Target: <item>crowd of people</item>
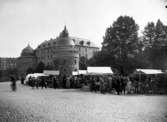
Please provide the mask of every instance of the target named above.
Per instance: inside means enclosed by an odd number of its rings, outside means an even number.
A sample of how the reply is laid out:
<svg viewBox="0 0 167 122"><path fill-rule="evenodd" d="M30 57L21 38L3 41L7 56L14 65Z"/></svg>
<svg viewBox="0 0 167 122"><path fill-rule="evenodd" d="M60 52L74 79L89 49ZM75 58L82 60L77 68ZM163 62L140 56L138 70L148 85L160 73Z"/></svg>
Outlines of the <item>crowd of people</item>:
<svg viewBox="0 0 167 122"><path fill-rule="evenodd" d="M47 83L48 79L47 81L48 77L47 79L43 77L33 78L35 77L29 77L28 82L25 83L33 88L39 88L39 87L43 88L47 88L48 86L48 81Z"/></svg>
<svg viewBox="0 0 167 122"><path fill-rule="evenodd" d="M145 94L156 93L158 89L156 89L156 85L155 78L153 77L147 77L143 79L132 77L123 76L117 75L79 75L75 76L65 77L61 76L42 76L37 78L29 77L28 82L25 83L33 88L40 88L38 87L44 88L51 87L56 89L57 88L81 88L85 86L87 86L91 92L99 92L105 94L105 93L122 94L133 94L131 93L140 94ZM24 84L23 82L25 81L21 80L22 84Z"/></svg>

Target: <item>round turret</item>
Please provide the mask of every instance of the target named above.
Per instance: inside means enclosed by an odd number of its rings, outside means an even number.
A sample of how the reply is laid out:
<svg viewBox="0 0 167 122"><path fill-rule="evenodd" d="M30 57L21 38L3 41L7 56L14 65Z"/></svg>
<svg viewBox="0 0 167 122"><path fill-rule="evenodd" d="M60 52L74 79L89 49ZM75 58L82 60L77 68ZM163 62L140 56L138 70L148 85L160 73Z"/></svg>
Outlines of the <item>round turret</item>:
<svg viewBox="0 0 167 122"><path fill-rule="evenodd" d="M33 55L34 51L33 49L30 45L26 45L28 46L26 47L22 50L21 56L26 56Z"/></svg>
<svg viewBox="0 0 167 122"><path fill-rule="evenodd" d="M34 68L36 65L36 59L34 51L32 47L29 46L31 45L27 45L27 47L26 47L22 50L21 55L17 60L17 65L19 74L22 75L26 75L27 70L30 68Z"/></svg>
<svg viewBox="0 0 167 122"><path fill-rule="evenodd" d="M67 37L61 37L59 38L58 38L56 42L56 46L64 46L62 47L71 46L75 46L75 44L73 40Z"/></svg>
<svg viewBox="0 0 167 122"><path fill-rule="evenodd" d="M57 67L60 72L60 75L63 76L68 76L72 75L73 70L74 71L78 71L79 67L79 53L77 49L75 48L75 44L73 40L70 38L67 30L66 28L66 26L62 32L61 32L59 37L57 38L55 52L56 52L54 56L54 57L55 62L53 63L59 66Z"/></svg>
<svg viewBox="0 0 167 122"><path fill-rule="evenodd" d="M69 39L69 34L67 28L66 30L66 26L65 26L63 31L60 33L59 37L56 42L56 46L60 47L59 46L61 47L62 45L63 47L70 46L75 46L75 45L74 41L70 38Z"/></svg>

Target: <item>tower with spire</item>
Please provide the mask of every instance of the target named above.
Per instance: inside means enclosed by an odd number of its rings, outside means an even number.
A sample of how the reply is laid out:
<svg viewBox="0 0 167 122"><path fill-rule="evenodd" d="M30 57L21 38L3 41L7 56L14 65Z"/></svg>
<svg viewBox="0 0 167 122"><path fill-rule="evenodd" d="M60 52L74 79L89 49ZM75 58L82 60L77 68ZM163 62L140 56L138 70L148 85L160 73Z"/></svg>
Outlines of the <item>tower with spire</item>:
<svg viewBox="0 0 167 122"><path fill-rule="evenodd" d="M61 32L59 37L62 38L69 37L69 35L68 31L66 27L66 24L64 27L64 30Z"/></svg>
<svg viewBox="0 0 167 122"><path fill-rule="evenodd" d="M75 44L73 40L69 37L69 34L67 29L66 26L65 26L63 30L60 34L56 42L56 46L55 51L56 52L54 58L54 62L56 63L52 63L58 65L58 69L57 69L58 71L59 69L61 77L62 76L66 76L64 77L72 75L73 70L74 71L78 71L79 69L79 53L77 49L75 48Z"/></svg>

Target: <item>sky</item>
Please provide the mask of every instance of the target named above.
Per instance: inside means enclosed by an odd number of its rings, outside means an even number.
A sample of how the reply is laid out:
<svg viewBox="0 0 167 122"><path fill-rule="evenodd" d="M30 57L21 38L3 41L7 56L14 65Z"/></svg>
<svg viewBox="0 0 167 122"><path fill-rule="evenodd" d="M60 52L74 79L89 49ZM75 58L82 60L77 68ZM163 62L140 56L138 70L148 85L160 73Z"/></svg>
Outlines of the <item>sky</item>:
<svg viewBox="0 0 167 122"><path fill-rule="evenodd" d="M167 26L167 8L165 8L167 1L165 0L0 0L0 57L16 57L20 56L21 50L29 44L35 49L37 46L45 40L49 40L51 38L56 38L66 25L70 35L71 36L88 39L93 42L98 46L101 46L105 32L106 28L112 25L113 22L120 16L127 15L133 17L135 21L140 27L139 35L141 35L142 30L147 23L151 21L156 22L159 18Z"/></svg>

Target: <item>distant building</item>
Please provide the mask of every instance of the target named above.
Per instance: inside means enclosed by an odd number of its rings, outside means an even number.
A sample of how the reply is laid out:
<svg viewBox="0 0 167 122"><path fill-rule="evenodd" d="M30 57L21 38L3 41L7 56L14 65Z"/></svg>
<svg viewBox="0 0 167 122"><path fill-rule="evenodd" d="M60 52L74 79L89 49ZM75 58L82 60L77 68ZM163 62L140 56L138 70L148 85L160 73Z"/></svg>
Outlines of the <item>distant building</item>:
<svg viewBox="0 0 167 122"><path fill-rule="evenodd" d="M12 69L16 68L16 58L0 58L0 70L3 70Z"/></svg>

